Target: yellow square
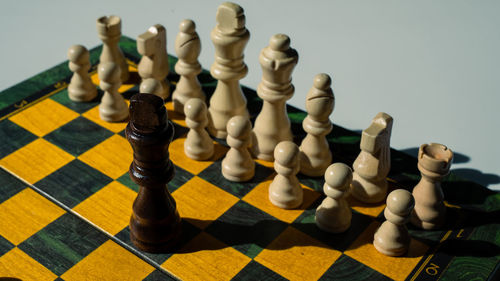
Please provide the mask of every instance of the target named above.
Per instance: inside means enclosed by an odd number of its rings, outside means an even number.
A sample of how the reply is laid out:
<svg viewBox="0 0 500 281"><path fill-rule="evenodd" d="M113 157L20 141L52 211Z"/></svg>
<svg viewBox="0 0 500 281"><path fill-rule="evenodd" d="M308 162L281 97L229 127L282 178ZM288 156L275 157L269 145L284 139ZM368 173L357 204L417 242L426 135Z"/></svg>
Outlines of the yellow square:
<svg viewBox="0 0 500 281"><path fill-rule="evenodd" d="M125 82L127 83L122 83L122 84L118 90L121 93L125 92L135 86L136 85L128 81ZM93 72L90 77L94 85L99 85L100 82L97 71L95 72ZM135 76L138 76L137 69L134 67L129 65L128 68L131 75L129 76L133 77L135 73Z"/></svg>
<svg viewBox="0 0 500 281"><path fill-rule="evenodd" d="M258 185L244 197L241 199L271 215L279 219L288 223L292 223L296 218L320 196L321 194L303 185L301 185L303 189L303 202L301 206L295 209L288 210L279 208L271 203L269 199L269 186L274 178L275 174L272 174L269 178L262 182Z"/></svg>
<svg viewBox="0 0 500 281"><path fill-rule="evenodd" d="M379 216L386 206L385 202L385 198L382 202L374 203L366 203L361 201L357 199L354 196L350 195L346 198L350 207L358 212L375 218ZM396 185L395 181L388 179L388 189L387 194L394 190L398 188L403 188Z"/></svg>
<svg viewBox="0 0 500 281"><path fill-rule="evenodd" d="M358 212L375 218L376 217L383 211L386 205L385 206L385 201L377 203L368 203L362 202L357 199L351 195L348 195L346 199L350 207Z"/></svg>
<svg viewBox="0 0 500 281"><path fill-rule="evenodd" d="M330 248L327 246L290 226L286 230L265 248L255 259L255 260L290 280L318 280L335 261L341 256L341 252Z"/></svg>
<svg viewBox="0 0 500 281"><path fill-rule="evenodd" d="M133 159L133 151L131 146L126 139L119 135L114 135L93 148L78 157L82 161L112 178L116 179L128 171Z"/></svg>
<svg viewBox="0 0 500 281"><path fill-rule="evenodd" d="M114 181L109 184L73 208L72 209L113 236L125 228L129 223L130 217L132 213L132 205L136 196L136 192L115 181Z"/></svg>
<svg viewBox="0 0 500 281"><path fill-rule="evenodd" d="M57 278L57 275L56 275L21 250L17 248L13 248L13 249L0 257L0 276L5 277L12 277L12 280L53 280Z"/></svg>
<svg viewBox="0 0 500 281"><path fill-rule="evenodd" d="M412 239L411 241L409 250L407 255L402 257L392 257L379 253L373 245L373 241L374 233L381 223L373 222L353 243L344 253L345 254L383 274L395 280L405 280L419 262L429 247L418 240Z"/></svg>
<svg viewBox="0 0 500 281"><path fill-rule="evenodd" d="M32 142L11 154L0 160L0 165L14 174L32 184L52 173L74 159L74 156L73 156L56 146L45 140L40 138Z"/></svg>
<svg viewBox="0 0 500 281"><path fill-rule="evenodd" d="M230 280L249 263L251 259L238 251L222 243L208 234L202 232L185 246L164 262L161 266L182 280Z"/></svg>
<svg viewBox="0 0 500 281"><path fill-rule="evenodd" d="M173 104L173 103L174 102L170 101L164 104L167 110L169 120L178 124L184 127L187 127L185 120L185 116L184 115L174 111Z"/></svg>
<svg viewBox="0 0 500 281"><path fill-rule="evenodd" d="M177 203L177 207L181 217L188 220L195 225L201 228L204 228L210 224L236 203L237 203L239 199L214 185L196 176L175 191L174 191L172 195Z"/></svg>
<svg viewBox="0 0 500 281"><path fill-rule="evenodd" d="M203 161L199 161L191 159L185 155L184 150L184 146L185 138L178 138L171 143L169 147L170 158L174 164L186 170L195 175L196 175L205 169L212 164L217 160L226 154L228 148L214 141L214 154L209 160Z"/></svg>
<svg viewBox="0 0 500 281"><path fill-rule="evenodd" d="M4 237L16 246L65 213L65 211L28 187L6 201L0 204L0 235Z"/></svg>
<svg viewBox="0 0 500 281"><path fill-rule="evenodd" d="M92 252L62 275L61 278L65 280L142 280L151 273L154 269L152 266L117 244L110 240L109 240Z"/></svg>
<svg viewBox="0 0 500 281"><path fill-rule="evenodd" d="M28 108L8 119L38 136L42 137L79 116L79 114L60 104L50 99L45 99L37 104Z"/></svg>
<svg viewBox="0 0 500 281"><path fill-rule="evenodd" d="M270 161L267 161L259 159L255 159L256 162L266 167L274 169L274 162Z"/></svg>
<svg viewBox="0 0 500 281"><path fill-rule="evenodd" d="M99 105L94 107L83 114L81 115L88 119L101 126L115 133L121 132L121 131L125 129L128 123L128 119L118 122L109 122L102 120L99 114ZM130 101L126 100L125 100L128 106Z"/></svg>

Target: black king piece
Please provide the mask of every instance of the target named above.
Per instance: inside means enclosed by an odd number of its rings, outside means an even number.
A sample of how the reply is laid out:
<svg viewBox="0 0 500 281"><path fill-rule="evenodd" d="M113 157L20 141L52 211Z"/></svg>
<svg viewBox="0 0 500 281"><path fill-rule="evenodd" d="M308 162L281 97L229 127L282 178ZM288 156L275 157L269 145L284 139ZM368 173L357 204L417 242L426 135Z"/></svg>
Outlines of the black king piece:
<svg viewBox="0 0 500 281"><path fill-rule="evenodd" d="M130 237L135 246L145 252L166 252L173 248L181 233L181 220L176 207L176 202L165 186L174 176L174 167L169 158L168 148L173 138L174 130L172 123L167 118L167 113L162 99L152 94L136 94L130 100L130 120L126 128L126 136L133 149L133 160L129 172L131 179L141 187L133 204L133 212L130 222Z"/></svg>

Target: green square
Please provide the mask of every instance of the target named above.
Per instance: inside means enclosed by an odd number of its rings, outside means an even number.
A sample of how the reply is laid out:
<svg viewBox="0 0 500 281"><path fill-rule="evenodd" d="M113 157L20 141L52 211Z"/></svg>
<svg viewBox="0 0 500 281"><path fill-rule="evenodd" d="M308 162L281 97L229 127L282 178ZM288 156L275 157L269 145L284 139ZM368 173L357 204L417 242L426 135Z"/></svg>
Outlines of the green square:
<svg viewBox="0 0 500 281"><path fill-rule="evenodd" d="M174 122L170 123L173 124L174 128L174 135L173 139L175 140L176 139L184 136L189 132L189 128L184 127Z"/></svg>
<svg viewBox="0 0 500 281"><path fill-rule="evenodd" d="M49 134L43 137L47 140L55 144L74 156L78 156L95 146L114 134L112 132L80 116Z"/></svg>
<svg viewBox="0 0 500 281"><path fill-rule="evenodd" d="M6 156L38 138L28 131L7 119L0 122L0 135L2 140L0 143L0 159Z"/></svg>
<svg viewBox="0 0 500 281"><path fill-rule="evenodd" d="M0 203L4 202L5 201L22 190L26 188L26 185L16 178L4 170L0 168Z"/></svg>
<svg viewBox="0 0 500 281"><path fill-rule="evenodd" d="M18 247L37 261L56 274L61 275L109 239L102 233L86 222L71 214L67 213L62 216L19 245Z"/></svg>
<svg viewBox="0 0 500 281"><path fill-rule="evenodd" d="M4 255L6 253L11 250L11 249L15 247L15 246L6 239L1 236L0 237L0 256Z"/></svg>
<svg viewBox="0 0 500 281"><path fill-rule="evenodd" d="M278 274L257 262L253 260L243 268L232 280L240 280L238 281L251 280L287 280L287 279Z"/></svg>
<svg viewBox="0 0 500 281"><path fill-rule="evenodd" d="M159 281L178 280L156 269L155 271L154 271L145 278L144 281Z"/></svg>
<svg viewBox="0 0 500 281"><path fill-rule="evenodd" d="M70 208L72 208L105 186L112 181L112 179L86 164L77 159L75 159L58 170L36 183L34 185L53 197L57 200Z"/></svg>
<svg viewBox="0 0 500 281"><path fill-rule="evenodd" d="M323 186L325 182L324 177L325 176L315 177L310 177L299 173L297 176L298 179L300 183L312 189L321 193L323 193Z"/></svg>
<svg viewBox="0 0 500 281"><path fill-rule="evenodd" d="M346 255L342 254L335 262L323 275L319 280L380 280L386 281L393 280L382 274Z"/></svg>
<svg viewBox="0 0 500 281"><path fill-rule="evenodd" d="M230 246L236 249L251 258L255 257L287 227L287 224L254 207L243 201L239 201L208 227L205 231Z"/></svg>
<svg viewBox="0 0 500 281"><path fill-rule="evenodd" d="M92 101L86 102L76 102L71 100L68 95L68 92L67 88L52 96L51 99L58 102L63 105L81 114L98 105L102 97L103 93L101 90L98 90L98 94L96 98L95 97Z"/></svg>

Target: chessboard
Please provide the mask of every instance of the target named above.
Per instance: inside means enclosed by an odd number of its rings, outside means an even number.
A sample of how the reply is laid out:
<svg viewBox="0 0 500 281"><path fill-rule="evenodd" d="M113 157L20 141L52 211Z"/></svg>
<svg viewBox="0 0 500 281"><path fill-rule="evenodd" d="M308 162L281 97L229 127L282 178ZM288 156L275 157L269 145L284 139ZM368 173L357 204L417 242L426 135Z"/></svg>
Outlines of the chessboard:
<svg viewBox="0 0 500 281"><path fill-rule="evenodd" d="M221 162L228 148L223 140L216 139L215 155L208 161L194 161L184 156L183 145L188 130L183 117L174 112L171 100L167 99L165 105L175 128L175 137L169 148L171 159L175 165L175 177L167 186L175 199L182 219L182 238L175 250L169 253L151 254L136 250L130 240L128 226L138 187L129 177L128 171L132 158L132 150L124 135L126 122L108 123L100 120L98 109L99 99L86 103L74 103L68 97L67 87L72 73L64 62L0 93L0 276L17 278L21 280L196 280L404 280L499 280L500 242L500 195L482 186L450 174L442 183L447 209L447 224L444 230L426 231L408 225L412 240L408 254L403 257L389 257L378 253L372 244L374 231L384 220L384 204L366 204L348 198L353 214L351 227L346 233L328 234L315 226L315 210L324 197L322 190L324 179L299 176L304 192L304 202L298 209L284 210L273 206L268 199L268 187L274 176L273 163L257 160L255 177L246 183L236 183L225 180L221 173ZM416 159L399 151L391 150L392 169L388 177L390 189L403 188L411 191L420 178ZM359 153L360 135L334 124L333 130L327 137L335 161L351 165ZM138 91L137 63L140 59L134 40L122 36L120 45L129 65L131 77L119 90L127 100ZM291 106L286 106L297 144L305 135L301 124L307 113ZM253 89L243 87L252 121L256 118L262 102ZM204 70L198 77L208 98L213 93L217 82ZM101 47L90 49L92 81L98 85L96 70ZM179 78L172 69L177 59L169 56L170 71L169 78L172 93Z"/></svg>

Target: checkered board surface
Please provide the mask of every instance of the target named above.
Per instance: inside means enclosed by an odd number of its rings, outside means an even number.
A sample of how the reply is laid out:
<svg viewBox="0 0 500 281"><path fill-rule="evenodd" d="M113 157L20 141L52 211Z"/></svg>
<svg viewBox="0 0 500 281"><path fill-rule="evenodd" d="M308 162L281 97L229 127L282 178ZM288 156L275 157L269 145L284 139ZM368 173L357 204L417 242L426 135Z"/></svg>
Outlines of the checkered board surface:
<svg viewBox="0 0 500 281"><path fill-rule="evenodd" d="M98 99L89 103L74 103L68 99L67 84L71 76L66 62L0 93L0 197L0 276L15 277L24 280L167 280L176 278L186 280L317 280L343 279L348 280L455 280L476 278L480 280L498 277L499 248L500 242L498 215L500 195L483 187L450 174L443 184L448 210L448 225L444 231L424 231L408 226L413 237L408 256L396 258L380 255L371 244L374 232L383 220L384 204L366 205L349 198L353 211L352 226L345 234L328 234L318 229L314 222L315 210L324 197L322 193L323 178L298 177L304 189L304 204L296 210L281 210L268 202L268 188L274 174L271 162L257 161L255 178L245 184L226 181L221 174L221 161L228 148L222 140L216 140L216 155L208 161L193 161L183 155L183 144L187 131L183 118L172 112L172 104L167 99L166 106L175 127L175 139L170 145L170 155L176 169L175 177L168 185L183 219L183 235L177 249L170 253L150 254L137 251L130 242L128 224L138 187L130 179L127 172L132 159L132 150L124 135L125 123L106 123L98 118ZM392 150L392 169L388 179L391 188L411 189L420 178L414 157ZM335 161L351 165L359 151L360 135L335 125L328 138ZM120 90L127 99L138 91L136 65L140 58L133 40L123 37L120 44L129 62L133 78L129 83L124 83ZM300 123L307 114L295 108L287 107L297 143L305 136ZM253 90L243 87L252 119L259 113L261 101ZM205 70L199 78L208 97L214 92L216 82ZM100 52L98 47L91 50L92 78L98 84L95 70ZM174 90L177 77L172 69L168 77ZM170 56L171 70L177 59Z"/></svg>

